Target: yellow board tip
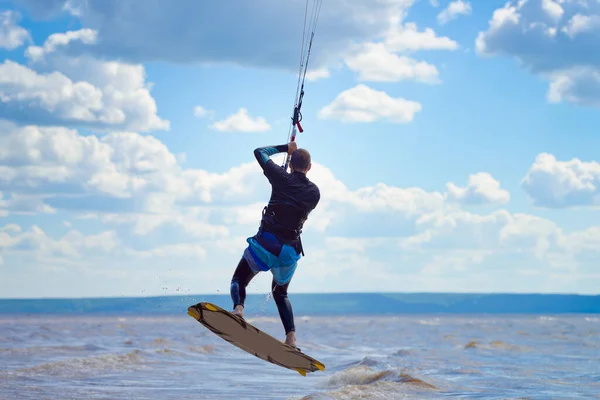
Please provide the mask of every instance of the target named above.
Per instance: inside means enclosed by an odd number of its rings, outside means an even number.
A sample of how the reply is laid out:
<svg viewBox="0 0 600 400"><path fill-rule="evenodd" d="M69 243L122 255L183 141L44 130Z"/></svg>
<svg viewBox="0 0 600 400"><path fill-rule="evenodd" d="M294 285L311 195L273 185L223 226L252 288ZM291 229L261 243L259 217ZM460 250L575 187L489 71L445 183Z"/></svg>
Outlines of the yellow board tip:
<svg viewBox="0 0 600 400"><path fill-rule="evenodd" d="M189 313L187 314L198 320L200 317L200 315L196 309L192 307L189 307L187 312Z"/></svg>
<svg viewBox="0 0 600 400"><path fill-rule="evenodd" d="M296 369L298 373L299 373L303 376L306 376L306 370L298 368L299 369Z"/></svg>
<svg viewBox="0 0 600 400"><path fill-rule="evenodd" d="M205 306L208 310L215 312L218 311L216 307L213 305L209 303L206 303Z"/></svg>
<svg viewBox="0 0 600 400"><path fill-rule="evenodd" d="M326 370L325 369L325 368L324 364L320 363L321 362L317 362L316 364L315 362L315 367L322 371Z"/></svg>

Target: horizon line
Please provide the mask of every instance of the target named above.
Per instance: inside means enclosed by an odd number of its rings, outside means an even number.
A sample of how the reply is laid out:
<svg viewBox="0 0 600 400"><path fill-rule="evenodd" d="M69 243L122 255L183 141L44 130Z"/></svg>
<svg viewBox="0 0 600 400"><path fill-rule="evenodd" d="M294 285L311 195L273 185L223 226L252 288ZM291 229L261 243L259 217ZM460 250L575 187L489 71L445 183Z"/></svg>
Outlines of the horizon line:
<svg viewBox="0 0 600 400"><path fill-rule="evenodd" d="M362 292L351 291L347 292L305 292L289 293L290 296L325 295L333 296L344 295L443 295L458 296L456 295L477 296L570 296L593 297L600 296L600 292L595 294L589 293L557 292L428 292L424 291L416 292L406 292L374 291ZM0 301L17 301L40 300L97 300L120 299L126 298L131 299L178 297L218 296L229 297L229 293L202 293L188 294L171 293L167 294L139 295L118 295L96 296L77 296L69 297L55 296L33 297L0 297ZM263 296L267 296L270 292L262 293L248 293L246 297Z"/></svg>

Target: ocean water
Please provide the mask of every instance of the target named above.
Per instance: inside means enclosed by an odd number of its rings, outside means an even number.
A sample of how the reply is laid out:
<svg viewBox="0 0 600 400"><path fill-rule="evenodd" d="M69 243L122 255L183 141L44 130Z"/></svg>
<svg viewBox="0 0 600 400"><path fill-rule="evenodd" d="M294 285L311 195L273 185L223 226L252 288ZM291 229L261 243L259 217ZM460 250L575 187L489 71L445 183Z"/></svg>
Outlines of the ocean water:
<svg viewBox="0 0 600 400"><path fill-rule="evenodd" d="M0 316L0 398L41 400L96 399L164 400L169 399L431 399L441 398L496 399L600 399L600 315L464 315L296 317L298 345L306 353L323 362L327 369L303 377L297 373L265 362L234 347L210 332L183 311L181 316L156 316L150 317L93 315L78 316L60 315ZM247 315L247 320L273 336L283 339L283 329L279 317Z"/></svg>

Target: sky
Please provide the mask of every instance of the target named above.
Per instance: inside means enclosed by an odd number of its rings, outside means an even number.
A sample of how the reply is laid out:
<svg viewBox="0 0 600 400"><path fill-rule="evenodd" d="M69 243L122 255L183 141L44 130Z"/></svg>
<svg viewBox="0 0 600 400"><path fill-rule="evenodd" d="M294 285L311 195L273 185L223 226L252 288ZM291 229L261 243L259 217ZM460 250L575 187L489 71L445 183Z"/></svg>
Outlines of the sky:
<svg viewBox="0 0 600 400"><path fill-rule="evenodd" d="M321 200L303 227L304 254L289 289L290 294L313 292L473 292L597 294L600 287L600 82L600 1L592 0L449 1L445 0L322 0L308 67L298 146L309 150L314 164L307 176L320 187ZM141 296L172 294L229 293L229 282L250 236L254 235L271 190L252 153L256 147L287 143L297 87L305 9L311 10L314 0L201 2L192 0L2 0L0 6L0 298ZM271 273L262 273L248 286L248 293L268 293Z"/></svg>

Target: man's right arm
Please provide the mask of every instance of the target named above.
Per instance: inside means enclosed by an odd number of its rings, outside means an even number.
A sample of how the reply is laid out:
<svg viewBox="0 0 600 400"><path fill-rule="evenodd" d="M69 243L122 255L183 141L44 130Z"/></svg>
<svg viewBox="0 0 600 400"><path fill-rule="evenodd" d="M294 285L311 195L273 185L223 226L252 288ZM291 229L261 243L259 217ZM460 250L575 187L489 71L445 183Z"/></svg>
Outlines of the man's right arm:
<svg viewBox="0 0 600 400"><path fill-rule="evenodd" d="M259 147L254 150L254 155L262 169L265 170L266 164L270 161L270 156L280 153L284 152L288 152L288 144L282 144L284 145L271 146Z"/></svg>
<svg viewBox="0 0 600 400"><path fill-rule="evenodd" d="M288 153L288 144L281 144L283 145L271 146L259 147L254 150L254 154L265 175L271 183L272 183L285 174L285 172L283 168L275 164L270 158L272 155L284 152Z"/></svg>

